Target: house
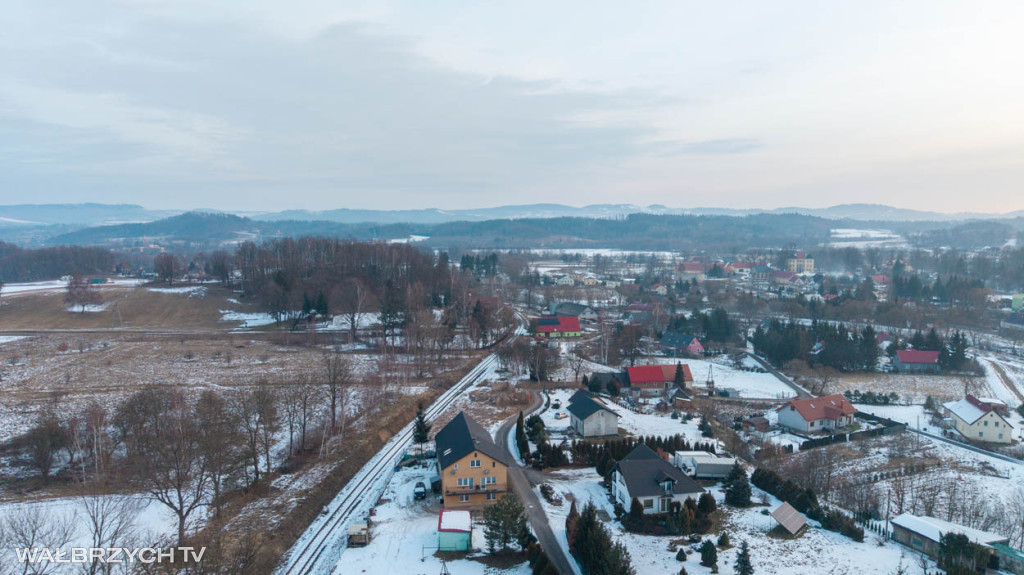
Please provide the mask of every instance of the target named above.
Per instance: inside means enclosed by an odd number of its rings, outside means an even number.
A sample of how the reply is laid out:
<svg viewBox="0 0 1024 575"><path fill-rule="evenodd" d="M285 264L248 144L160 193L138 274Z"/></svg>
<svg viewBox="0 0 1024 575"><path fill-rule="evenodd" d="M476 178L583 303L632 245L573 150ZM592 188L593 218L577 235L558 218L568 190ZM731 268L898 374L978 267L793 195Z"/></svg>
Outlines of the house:
<svg viewBox="0 0 1024 575"><path fill-rule="evenodd" d="M671 399L670 403L673 408L678 409L688 410L693 408L693 401L691 396L682 389L677 387L673 392L670 399Z"/></svg>
<svg viewBox="0 0 1024 575"><path fill-rule="evenodd" d="M684 280L688 281L695 278L698 281L703 281L705 278L705 264L698 262L684 262L677 265L677 270Z"/></svg>
<svg viewBox="0 0 1024 575"><path fill-rule="evenodd" d="M795 274L814 274L815 265L813 257L803 252L794 252L787 260L787 266L789 271Z"/></svg>
<svg viewBox="0 0 1024 575"><path fill-rule="evenodd" d="M555 284L561 286L575 286L575 279L570 275L564 275L556 278Z"/></svg>
<svg viewBox="0 0 1024 575"><path fill-rule="evenodd" d="M552 304L550 311L552 316L559 316L576 317L582 320L598 320L597 312L589 306L573 302L560 302L562 303Z"/></svg>
<svg viewBox="0 0 1024 575"><path fill-rule="evenodd" d="M663 353L670 354L674 354L703 355L705 350L698 338L694 336L671 331L665 333L662 337L659 343Z"/></svg>
<svg viewBox="0 0 1024 575"><path fill-rule="evenodd" d="M843 395L834 394L817 398L794 399L775 410L778 412L778 425L796 430L807 432L816 432L833 430L848 426L853 423L857 410Z"/></svg>
<svg viewBox="0 0 1024 575"><path fill-rule="evenodd" d="M592 437L613 436L618 434L618 413L612 410L602 401L584 390L580 390L573 395L567 408L570 418L570 427L579 435L583 437Z"/></svg>
<svg viewBox="0 0 1024 575"><path fill-rule="evenodd" d="M466 510L441 509L438 515L438 551L469 551L471 547L471 539L472 527L471 512Z"/></svg>
<svg viewBox="0 0 1024 575"><path fill-rule="evenodd" d="M938 555L941 537L948 532L965 534L971 542L986 547L991 547L996 544L1008 544L1009 538L1000 535L971 528L928 516L916 516L908 513L904 513L892 519L893 539L913 549L933 557Z"/></svg>
<svg viewBox="0 0 1024 575"><path fill-rule="evenodd" d="M684 452L676 452L672 458L672 464L684 471L687 475L697 479L721 479L726 478L738 460L732 457L718 456L710 452L698 451L688 451Z"/></svg>
<svg viewBox="0 0 1024 575"><path fill-rule="evenodd" d="M901 372L937 372L941 370L939 363L940 352L936 351L925 351L906 349L908 350L898 350L893 364L895 370Z"/></svg>
<svg viewBox="0 0 1024 575"><path fill-rule="evenodd" d="M949 425L967 439L977 441L995 443L1009 443L1013 441L1014 429L1005 417L1007 410L1006 404L1000 400L988 398L977 398L972 395L967 395L964 399L943 404L943 413L949 420Z"/></svg>
<svg viewBox="0 0 1024 575"><path fill-rule="evenodd" d="M697 499L704 491L698 484L666 461L645 444L640 444L614 466L612 473L612 495L614 500L628 510L634 497L640 502L645 514L665 513L671 510L673 503L683 504L687 498Z"/></svg>
<svg viewBox="0 0 1024 575"><path fill-rule="evenodd" d="M441 476L443 503L446 508L480 507L494 503L508 491L507 463L502 452L495 444L489 433L464 413L460 412L436 434L435 447Z"/></svg>
<svg viewBox="0 0 1024 575"><path fill-rule="evenodd" d="M620 373L600 373L596 372L589 375L588 382L591 384L595 384L600 385L600 390L608 390L610 385L614 385L619 391L626 387L625 380L625 376Z"/></svg>
<svg viewBox="0 0 1024 575"><path fill-rule="evenodd" d="M534 327L536 334L541 337L550 338L578 337L582 334L578 318L567 316L552 317L554 316L543 316L536 319Z"/></svg>
<svg viewBox="0 0 1024 575"><path fill-rule="evenodd" d="M626 368L626 383L629 389L629 393L634 396L651 397L666 397L674 385L676 365L649 365L647 366L636 366ZM684 380L689 366L683 366ZM692 383L692 375L689 378Z"/></svg>
<svg viewBox="0 0 1024 575"><path fill-rule="evenodd" d="M787 284L794 283L797 277L795 273L788 271L778 270L780 271L773 271L770 276L770 280L774 283L781 284Z"/></svg>
<svg viewBox="0 0 1024 575"><path fill-rule="evenodd" d="M664 284L658 283L650 288L653 292L663 296L667 295L668 291L668 287Z"/></svg>
<svg viewBox="0 0 1024 575"><path fill-rule="evenodd" d="M741 422L743 430L748 433L764 433L770 431L771 426L769 420L762 416L754 416L756 417L751 417Z"/></svg>

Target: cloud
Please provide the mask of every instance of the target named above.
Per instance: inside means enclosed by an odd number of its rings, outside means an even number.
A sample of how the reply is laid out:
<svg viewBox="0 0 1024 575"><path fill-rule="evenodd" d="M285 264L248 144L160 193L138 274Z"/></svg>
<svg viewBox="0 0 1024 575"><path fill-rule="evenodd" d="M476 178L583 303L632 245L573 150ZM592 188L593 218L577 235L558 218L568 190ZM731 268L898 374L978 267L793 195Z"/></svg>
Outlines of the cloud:
<svg viewBox="0 0 1024 575"><path fill-rule="evenodd" d="M762 147L762 143L758 139L746 138L733 138L731 139L721 139L687 142L673 142L663 143L655 147L656 153L663 156L686 155L728 155L749 153Z"/></svg>

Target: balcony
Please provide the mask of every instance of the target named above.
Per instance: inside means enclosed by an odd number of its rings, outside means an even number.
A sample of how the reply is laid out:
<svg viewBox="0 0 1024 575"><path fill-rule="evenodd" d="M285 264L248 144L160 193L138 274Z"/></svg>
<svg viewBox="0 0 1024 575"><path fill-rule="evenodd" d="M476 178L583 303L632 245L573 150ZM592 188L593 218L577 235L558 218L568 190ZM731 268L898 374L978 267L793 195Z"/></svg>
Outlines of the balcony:
<svg viewBox="0 0 1024 575"><path fill-rule="evenodd" d="M445 496L454 496L468 494L481 494L491 492L503 493L507 491L507 484L491 484L487 485L475 485L471 487L450 486L445 488L444 493Z"/></svg>

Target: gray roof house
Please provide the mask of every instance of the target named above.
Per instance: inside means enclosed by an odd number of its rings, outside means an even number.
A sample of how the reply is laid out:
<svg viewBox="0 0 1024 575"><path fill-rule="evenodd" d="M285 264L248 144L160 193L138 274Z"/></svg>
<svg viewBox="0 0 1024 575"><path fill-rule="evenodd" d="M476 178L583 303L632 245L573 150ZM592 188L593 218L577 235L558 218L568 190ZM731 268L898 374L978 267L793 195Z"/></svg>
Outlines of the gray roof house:
<svg viewBox="0 0 1024 575"><path fill-rule="evenodd" d="M586 305L573 302L560 302L562 303L552 304L550 308L551 314L557 316L570 316L585 320L595 320L599 317L594 309Z"/></svg>
<svg viewBox="0 0 1024 575"><path fill-rule="evenodd" d="M584 390L579 390L573 395L567 408L570 415L570 426L578 434L583 437L596 437L617 435L619 415L599 399L595 398L588 392Z"/></svg>
<svg viewBox="0 0 1024 575"><path fill-rule="evenodd" d="M640 444L613 467L612 490L613 499L628 510L634 497L640 502L646 514L664 513L670 511L673 503L683 504L687 498L698 498L705 490L675 467L666 461L646 445Z"/></svg>
<svg viewBox="0 0 1024 575"><path fill-rule="evenodd" d="M496 460L507 465L505 457L486 430L471 418L460 412L446 425L438 432L435 438L436 450L440 468L444 470L467 455L475 451L479 451Z"/></svg>

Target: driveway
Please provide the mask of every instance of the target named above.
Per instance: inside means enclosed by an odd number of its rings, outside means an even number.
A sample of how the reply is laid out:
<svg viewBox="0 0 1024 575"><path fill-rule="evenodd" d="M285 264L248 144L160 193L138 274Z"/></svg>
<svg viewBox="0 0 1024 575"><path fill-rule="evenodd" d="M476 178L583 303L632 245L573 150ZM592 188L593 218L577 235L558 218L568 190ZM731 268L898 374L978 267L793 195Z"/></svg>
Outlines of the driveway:
<svg viewBox="0 0 1024 575"><path fill-rule="evenodd" d="M510 463L507 472L509 484L525 506L531 524L541 546L561 574L568 575L579 573L575 566L575 560L567 556L554 534L534 487L540 476L535 470L522 467L515 463L516 459L509 449L509 435L514 432L517 416L503 423L497 432L496 442ZM539 394L533 393L534 400L530 407L524 411L524 415L534 412L544 403Z"/></svg>

